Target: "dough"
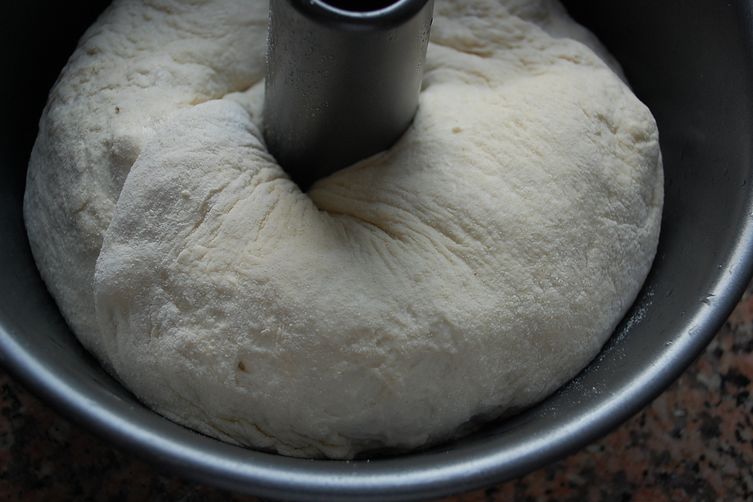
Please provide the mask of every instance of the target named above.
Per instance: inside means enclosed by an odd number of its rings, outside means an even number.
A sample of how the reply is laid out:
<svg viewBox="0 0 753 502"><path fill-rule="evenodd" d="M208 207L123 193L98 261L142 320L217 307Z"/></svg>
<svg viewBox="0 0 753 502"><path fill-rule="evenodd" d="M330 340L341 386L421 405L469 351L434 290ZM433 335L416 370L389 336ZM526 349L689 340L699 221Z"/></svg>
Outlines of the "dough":
<svg viewBox="0 0 753 502"><path fill-rule="evenodd" d="M260 131L266 3L242 1L116 1L85 36L50 96L29 167L25 212L32 249L44 279L80 340L145 403L170 419L223 440L295 456L345 458L373 448L414 448L444 439L476 416L493 417L533 404L569 380L594 357L636 297L656 251L663 199L662 165L655 120L621 80L616 65L590 34L570 20L557 2L545 0L438 0L419 111L413 125L393 148L320 181L304 195L265 150Z"/></svg>

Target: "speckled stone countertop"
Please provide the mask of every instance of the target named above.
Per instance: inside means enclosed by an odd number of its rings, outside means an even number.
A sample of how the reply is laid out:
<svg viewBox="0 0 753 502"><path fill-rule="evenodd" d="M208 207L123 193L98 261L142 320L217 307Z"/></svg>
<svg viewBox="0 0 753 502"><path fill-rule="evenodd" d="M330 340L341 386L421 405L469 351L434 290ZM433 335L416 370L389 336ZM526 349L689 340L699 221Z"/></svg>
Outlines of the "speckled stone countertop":
<svg viewBox="0 0 753 502"><path fill-rule="evenodd" d="M753 500L753 326L753 288L752 284L733 313L699 360L669 389L643 411L606 437L576 454L517 480L483 490L445 499L456 502L518 500L636 500L661 501L698 500ZM109 500L176 500L187 501L252 500L156 473L153 467L104 444L97 438L60 417L0 370L0 501Z"/></svg>

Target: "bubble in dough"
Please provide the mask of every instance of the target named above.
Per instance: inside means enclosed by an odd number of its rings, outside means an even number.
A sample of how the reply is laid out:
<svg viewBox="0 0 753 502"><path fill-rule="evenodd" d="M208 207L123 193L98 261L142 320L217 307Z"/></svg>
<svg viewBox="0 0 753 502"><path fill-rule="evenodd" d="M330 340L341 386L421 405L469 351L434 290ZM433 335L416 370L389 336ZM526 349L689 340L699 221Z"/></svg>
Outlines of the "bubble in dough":
<svg viewBox="0 0 753 502"><path fill-rule="evenodd" d="M475 416L494 417L535 403L569 380L594 357L635 298L650 267L658 240L663 197L663 176L657 129L651 114L620 79L618 66L590 34L567 17L559 3L547 0L438 0L419 109L414 124L393 148L320 181L304 195L266 151L259 131L267 3L240 1L116 0L84 37L51 94L29 166L25 213L32 249L44 279L82 343L148 406L177 422L226 441L295 456L345 458L376 448L416 448L448 437Z"/></svg>

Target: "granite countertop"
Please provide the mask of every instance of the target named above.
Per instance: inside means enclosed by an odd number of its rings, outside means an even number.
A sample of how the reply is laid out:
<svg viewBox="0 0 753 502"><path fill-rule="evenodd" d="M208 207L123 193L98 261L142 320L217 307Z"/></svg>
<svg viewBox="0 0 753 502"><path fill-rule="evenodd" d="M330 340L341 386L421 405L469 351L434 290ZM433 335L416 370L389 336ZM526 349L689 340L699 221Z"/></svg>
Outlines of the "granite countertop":
<svg viewBox="0 0 753 502"><path fill-rule="evenodd" d="M520 479L479 491L452 497L446 501L466 502L488 500L658 500L753 500L753 316L753 288L752 284L733 313L703 354L681 378L647 408L604 438L588 446L580 452ZM156 473L153 467L103 443L97 437L63 419L0 370L0 501L24 500L179 500L186 501L253 500Z"/></svg>

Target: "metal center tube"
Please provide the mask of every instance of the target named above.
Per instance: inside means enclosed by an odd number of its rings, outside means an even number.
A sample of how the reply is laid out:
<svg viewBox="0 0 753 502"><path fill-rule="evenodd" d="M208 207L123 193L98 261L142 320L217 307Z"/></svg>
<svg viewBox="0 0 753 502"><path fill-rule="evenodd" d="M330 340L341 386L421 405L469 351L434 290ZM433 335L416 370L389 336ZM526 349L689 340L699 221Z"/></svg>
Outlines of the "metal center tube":
<svg viewBox="0 0 753 502"><path fill-rule="evenodd" d="M263 130L268 149L288 173L304 190L317 180L390 147L409 127L417 109L433 12L433 0L271 0L268 48L268 60Z"/></svg>

